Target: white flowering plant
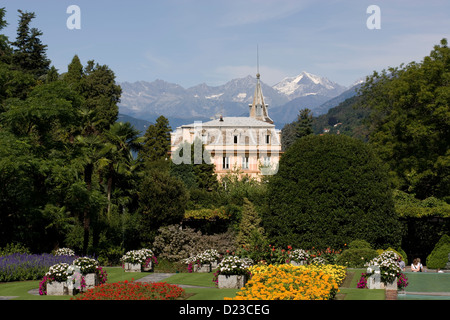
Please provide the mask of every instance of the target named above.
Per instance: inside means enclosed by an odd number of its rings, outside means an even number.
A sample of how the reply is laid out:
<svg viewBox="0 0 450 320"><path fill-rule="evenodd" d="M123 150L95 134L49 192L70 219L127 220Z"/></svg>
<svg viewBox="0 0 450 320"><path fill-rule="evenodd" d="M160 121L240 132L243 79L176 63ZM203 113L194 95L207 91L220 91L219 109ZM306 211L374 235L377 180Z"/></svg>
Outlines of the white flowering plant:
<svg viewBox="0 0 450 320"><path fill-rule="evenodd" d="M95 273L96 272L98 267L99 267L99 262L96 260L92 258L86 257L81 257L73 261L73 265L79 267L80 269L81 274Z"/></svg>
<svg viewBox="0 0 450 320"><path fill-rule="evenodd" d="M224 275L250 275L249 269L253 264L253 260L249 258L241 258L237 256L227 256L218 264L217 274Z"/></svg>
<svg viewBox="0 0 450 320"><path fill-rule="evenodd" d="M191 265L194 264L202 265L203 264L208 264L219 260L221 256L220 255L217 250L213 249L208 249L196 255L191 255L190 257L183 260L185 264Z"/></svg>
<svg viewBox="0 0 450 320"><path fill-rule="evenodd" d="M143 264L147 263L148 259L150 259L154 257L154 253L151 249L147 249L143 248L145 249L135 250L131 250L127 252L122 256L121 261L124 263L128 263L139 264L143 265Z"/></svg>
<svg viewBox="0 0 450 320"><path fill-rule="evenodd" d="M300 263L302 261L308 261L310 258L310 256L308 252L302 249L296 249L291 252L290 251L289 258L292 262L293 261Z"/></svg>
<svg viewBox="0 0 450 320"><path fill-rule="evenodd" d="M324 258L320 257L315 257L311 260L311 264L314 265L324 265L326 264L326 260Z"/></svg>
<svg viewBox="0 0 450 320"><path fill-rule="evenodd" d="M54 255L57 256L75 256L75 251L69 248L60 248L56 250L55 249Z"/></svg>
<svg viewBox="0 0 450 320"><path fill-rule="evenodd" d="M385 251L378 256L370 261L368 271L367 277L371 275L371 270L370 266L379 266L380 270L381 281L386 284L394 281L396 277L398 277L401 272L401 268L399 266L397 261L399 256L393 251Z"/></svg>
<svg viewBox="0 0 450 320"><path fill-rule="evenodd" d="M69 270L69 264L65 263L61 263L50 266L49 270L45 275L47 279L51 279L51 281L65 282L72 273L70 268Z"/></svg>

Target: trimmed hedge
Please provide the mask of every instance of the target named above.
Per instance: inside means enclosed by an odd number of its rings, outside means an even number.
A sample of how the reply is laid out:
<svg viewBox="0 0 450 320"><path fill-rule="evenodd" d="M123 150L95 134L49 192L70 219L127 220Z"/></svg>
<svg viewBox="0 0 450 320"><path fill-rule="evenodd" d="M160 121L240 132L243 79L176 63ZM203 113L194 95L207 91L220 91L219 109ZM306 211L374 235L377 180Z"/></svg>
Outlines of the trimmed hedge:
<svg viewBox="0 0 450 320"><path fill-rule="evenodd" d="M344 136L332 135L310 135L297 140L281 157L277 174L269 179L267 196L268 208L263 213L263 226L271 242L283 247L289 245L300 248L314 247L323 249L327 247L340 248L353 239L364 239L374 247L400 246L402 232L400 223L395 209L386 166L379 159L370 146L359 140Z"/></svg>
<svg viewBox="0 0 450 320"><path fill-rule="evenodd" d="M378 252L374 249L368 248L356 248L354 249L348 249L343 251L341 255L337 259L337 264L345 266L351 268L360 268L365 267L366 263L378 256Z"/></svg>
<svg viewBox="0 0 450 320"><path fill-rule="evenodd" d="M444 234L438 242L433 250L427 258L426 262L426 266L431 269L440 269L444 268L449 260L450 246L450 236Z"/></svg>

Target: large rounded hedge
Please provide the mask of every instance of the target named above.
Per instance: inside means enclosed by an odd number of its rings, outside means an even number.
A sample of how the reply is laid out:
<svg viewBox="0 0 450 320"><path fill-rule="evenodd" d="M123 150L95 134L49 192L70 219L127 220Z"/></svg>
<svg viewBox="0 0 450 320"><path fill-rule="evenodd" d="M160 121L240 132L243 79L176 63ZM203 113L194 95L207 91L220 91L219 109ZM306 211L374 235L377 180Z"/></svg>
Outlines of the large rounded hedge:
<svg viewBox="0 0 450 320"><path fill-rule="evenodd" d="M302 248L324 248L329 247L340 248L356 239L364 239L374 247L381 248L391 246L398 247L401 240L400 224L396 213L388 180L388 169L377 157L369 146L361 141L347 136L333 135L310 135L297 140L281 157L278 172L268 181L268 208L263 214L263 225L270 239L279 246L290 246Z"/></svg>

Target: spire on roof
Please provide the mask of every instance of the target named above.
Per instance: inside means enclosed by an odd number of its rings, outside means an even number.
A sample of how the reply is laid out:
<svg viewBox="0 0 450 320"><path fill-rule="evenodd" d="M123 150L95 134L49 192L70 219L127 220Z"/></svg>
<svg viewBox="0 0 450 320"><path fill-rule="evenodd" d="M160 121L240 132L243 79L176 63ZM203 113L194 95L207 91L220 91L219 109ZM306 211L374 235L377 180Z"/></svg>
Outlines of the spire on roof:
<svg viewBox="0 0 450 320"><path fill-rule="evenodd" d="M273 121L268 115L268 105L265 104L260 81L260 77L259 70L256 76L257 80L254 96L253 98L253 102L250 106L249 104L250 112L250 117L254 118L258 120L264 121L269 123L273 123Z"/></svg>

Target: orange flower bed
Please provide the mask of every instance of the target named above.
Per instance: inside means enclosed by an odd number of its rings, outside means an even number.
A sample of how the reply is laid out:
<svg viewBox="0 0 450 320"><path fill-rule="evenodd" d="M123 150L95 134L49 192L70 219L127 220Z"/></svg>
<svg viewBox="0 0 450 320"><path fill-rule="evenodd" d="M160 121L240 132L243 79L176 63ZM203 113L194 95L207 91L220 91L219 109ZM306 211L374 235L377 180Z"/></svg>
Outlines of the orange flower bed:
<svg viewBox="0 0 450 320"><path fill-rule="evenodd" d="M339 290L337 282L332 275L316 268L310 268L298 267L286 265L280 265L258 266L252 267L252 276L245 286L237 294L235 298L225 298L228 300L328 300L333 298Z"/></svg>
<svg viewBox="0 0 450 320"><path fill-rule="evenodd" d="M156 283L145 283L122 281L124 282L119 282L107 284L103 284L78 295L71 299L76 300L174 300L183 296L185 292L183 289L175 285L168 284L164 282Z"/></svg>

